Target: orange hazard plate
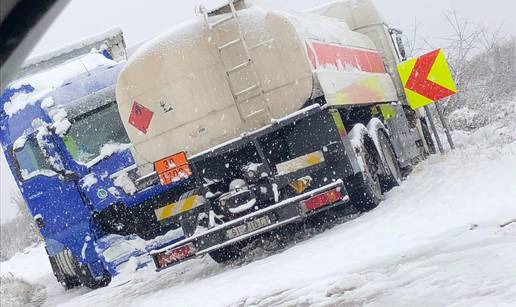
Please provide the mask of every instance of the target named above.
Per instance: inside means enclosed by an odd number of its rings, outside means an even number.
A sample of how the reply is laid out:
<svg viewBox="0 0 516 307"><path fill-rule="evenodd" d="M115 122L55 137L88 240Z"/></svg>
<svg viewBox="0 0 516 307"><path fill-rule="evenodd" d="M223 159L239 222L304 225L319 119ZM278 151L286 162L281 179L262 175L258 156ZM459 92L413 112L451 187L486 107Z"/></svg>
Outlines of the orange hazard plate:
<svg viewBox="0 0 516 307"><path fill-rule="evenodd" d="M181 152L160 160L154 163L154 168L159 176L161 185L167 185L173 182L176 182L187 178L191 175L191 171L188 163L186 155L184 152Z"/></svg>

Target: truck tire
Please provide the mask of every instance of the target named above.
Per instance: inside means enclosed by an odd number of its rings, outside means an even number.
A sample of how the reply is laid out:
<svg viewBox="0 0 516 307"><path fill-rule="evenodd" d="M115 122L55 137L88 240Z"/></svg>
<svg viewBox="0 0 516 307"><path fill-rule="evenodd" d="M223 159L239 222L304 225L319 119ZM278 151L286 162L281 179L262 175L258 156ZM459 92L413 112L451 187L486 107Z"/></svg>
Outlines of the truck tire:
<svg viewBox="0 0 516 307"><path fill-rule="evenodd" d="M379 155L372 140L368 139L370 141L364 141L362 147L364 159L364 170L358 175L358 186L350 190L351 201L355 209L364 212L369 211L377 207L383 199L382 190L380 180L378 173L379 163Z"/></svg>
<svg viewBox="0 0 516 307"><path fill-rule="evenodd" d="M209 253L210 257L216 262L220 264L224 264L238 259L242 257L244 253L243 252L237 245L231 245Z"/></svg>
<svg viewBox="0 0 516 307"><path fill-rule="evenodd" d="M56 256L48 256L54 275L59 283L62 285L64 289L68 290L72 289L81 285L81 284L77 276L73 276L66 274L65 270L59 262L59 261Z"/></svg>
<svg viewBox="0 0 516 307"><path fill-rule="evenodd" d="M81 265L76 261L76 272L81 283L83 285L88 288L92 289L96 289L107 286L111 281L111 275L106 270L101 278L94 278L91 273L88 267Z"/></svg>
<svg viewBox="0 0 516 307"><path fill-rule="evenodd" d="M382 191L384 193L401 184L403 178L401 169L398 162L394 149L385 130L382 129L377 131L378 137L379 149L382 155L382 161L384 170L384 174L379 175Z"/></svg>
<svg viewBox="0 0 516 307"><path fill-rule="evenodd" d="M95 279L92 275L88 267L80 265L69 249L67 249L54 256L48 256L55 275L59 283L67 290L83 285L91 289L96 289L102 287L107 286L111 280L111 276L106 270L101 278Z"/></svg>

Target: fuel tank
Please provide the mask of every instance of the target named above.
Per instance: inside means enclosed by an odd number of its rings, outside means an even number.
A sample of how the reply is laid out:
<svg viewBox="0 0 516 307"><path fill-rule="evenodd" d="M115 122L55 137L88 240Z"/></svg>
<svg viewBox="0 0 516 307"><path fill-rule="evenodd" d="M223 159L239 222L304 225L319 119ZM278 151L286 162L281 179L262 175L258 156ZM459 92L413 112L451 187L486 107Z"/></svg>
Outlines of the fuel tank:
<svg viewBox="0 0 516 307"><path fill-rule="evenodd" d="M134 154L139 165L150 163L183 150L191 156L234 138L245 132L255 130L269 124L272 119L283 117L300 109L315 99L324 95L328 102L334 104L358 104L393 101L397 99L391 79L385 70L381 55L371 40L365 35L351 30L344 20L313 13L297 13L252 6L238 11L235 15L228 13L212 16L202 16L174 28L143 45L131 57L119 76L116 93L120 113L129 136L134 146Z"/></svg>

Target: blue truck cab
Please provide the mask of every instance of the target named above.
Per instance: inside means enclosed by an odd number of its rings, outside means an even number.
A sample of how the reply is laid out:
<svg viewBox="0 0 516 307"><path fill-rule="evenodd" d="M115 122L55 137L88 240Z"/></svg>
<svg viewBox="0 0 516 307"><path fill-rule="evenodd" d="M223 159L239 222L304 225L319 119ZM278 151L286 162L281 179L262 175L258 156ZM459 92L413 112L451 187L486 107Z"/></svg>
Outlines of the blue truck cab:
<svg viewBox="0 0 516 307"><path fill-rule="evenodd" d="M132 257L140 257L142 265L146 263L148 251L184 238L181 228L177 223L160 224L154 217L154 208L166 204L171 190L188 189L188 180L164 186L152 181L135 184L135 179L138 175L128 138L119 115L115 97L115 89L118 73L125 63L113 61L111 56L106 50L86 54L13 83L0 97L0 140L6 159L29 209L44 239L46 250L56 278L67 289L82 284L91 288L106 286L117 272L118 267ZM57 76L62 79L52 84L52 79ZM41 83L49 83L50 87L41 87ZM85 67L72 72L78 66Z"/></svg>

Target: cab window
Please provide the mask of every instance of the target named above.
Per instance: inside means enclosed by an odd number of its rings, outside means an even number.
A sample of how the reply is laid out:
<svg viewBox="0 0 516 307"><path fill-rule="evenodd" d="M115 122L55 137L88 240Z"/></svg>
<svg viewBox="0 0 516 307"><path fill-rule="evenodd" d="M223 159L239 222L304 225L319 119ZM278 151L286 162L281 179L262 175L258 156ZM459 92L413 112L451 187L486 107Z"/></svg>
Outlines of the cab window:
<svg viewBox="0 0 516 307"><path fill-rule="evenodd" d="M55 173L50 170L49 165L44 155L39 146L35 136L30 136L32 137L28 137L23 147L12 152L16 161L21 179L25 180L36 175L50 175L50 173Z"/></svg>
<svg viewBox="0 0 516 307"><path fill-rule="evenodd" d="M113 143L120 144L126 144L130 142L122 122L119 115L116 103L111 103L100 108L82 115L76 118L71 120L72 125L67 133L63 138L66 148L74 159L79 163L86 164L101 154L101 150L104 145Z"/></svg>

